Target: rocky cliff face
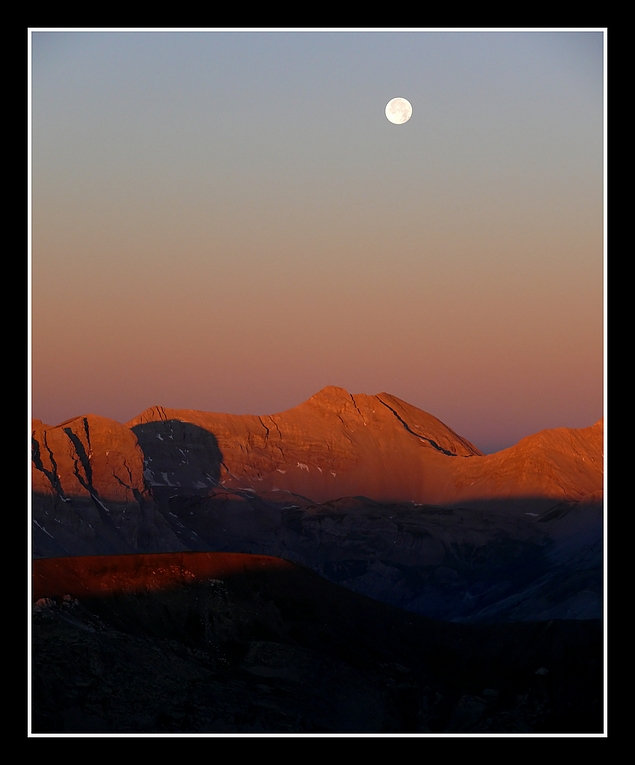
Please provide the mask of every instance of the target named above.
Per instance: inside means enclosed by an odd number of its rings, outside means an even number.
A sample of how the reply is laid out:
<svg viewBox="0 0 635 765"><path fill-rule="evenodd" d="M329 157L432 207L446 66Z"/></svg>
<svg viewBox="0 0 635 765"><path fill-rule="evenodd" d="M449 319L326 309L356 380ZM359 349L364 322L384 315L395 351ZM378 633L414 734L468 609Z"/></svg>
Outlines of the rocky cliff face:
<svg viewBox="0 0 635 765"><path fill-rule="evenodd" d="M52 428L36 420L32 431L33 549L36 557L76 554L131 552L140 549L158 551L165 548L182 549L169 526L157 508L144 474L144 455L135 434L126 426L103 417L88 415L70 420Z"/></svg>
<svg viewBox="0 0 635 765"><path fill-rule="evenodd" d="M33 474L33 490L47 494L58 494L61 498L82 497L123 503L140 501L141 497L150 498L143 477L143 454L135 436L128 427L112 420L94 415L88 415L70 420L52 428L38 421L34 421L32 438Z"/></svg>

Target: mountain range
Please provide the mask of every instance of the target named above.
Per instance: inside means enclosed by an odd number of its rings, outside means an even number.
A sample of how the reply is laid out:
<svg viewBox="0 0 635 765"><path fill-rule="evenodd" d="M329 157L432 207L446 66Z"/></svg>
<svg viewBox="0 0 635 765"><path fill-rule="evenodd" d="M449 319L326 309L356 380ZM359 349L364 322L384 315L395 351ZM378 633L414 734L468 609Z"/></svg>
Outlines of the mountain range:
<svg viewBox="0 0 635 765"><path fill-rule="evenodd" d="M436 418L389 394L351 395L341 388L327 387L294 409L268 416L231 415L151 407L124 425L95 415L80 416L53 427L34 420L34 492L67 498L98 496L106 501L133 502L163 489L183 488L190 492L222 486L259 492L283 490L301 494L319 502L359 495L378 501L453 505L512 498L541 497L545 499L576 500L602 488L602 421L583 429L557 429L530 436L509 449L487 456Z"/></svg>
<svg viewBox="0 0 635 765"><path fill-rule="evenodd" d="M556 428L531 435L510 448L487 456L435 417L391 395L354 395L330 386L291 410L268 416L233 415L152 407L125 424L89 413L52 427L35 419L32 430L33 689L35 729L45 732L346 732L517 732L598 731L602 729L603 503L603 422L581 429Z"/></svg>
<svg viewBox="0 0 635 765"><path fill-rule="evenodd" d="M601 613L601 573L603 468L603 422L587 428L542 431L501 452L486 455L434 417L391 395L354 395L330 386L291 410L271 416L230 415L152 407L124 425L96 415L81 416L52 427L35 420L33 432L33 557L197 551L245 552L281 556L310 567L326 577L365 594L434 617L456 619L596 617Z"/></svg>

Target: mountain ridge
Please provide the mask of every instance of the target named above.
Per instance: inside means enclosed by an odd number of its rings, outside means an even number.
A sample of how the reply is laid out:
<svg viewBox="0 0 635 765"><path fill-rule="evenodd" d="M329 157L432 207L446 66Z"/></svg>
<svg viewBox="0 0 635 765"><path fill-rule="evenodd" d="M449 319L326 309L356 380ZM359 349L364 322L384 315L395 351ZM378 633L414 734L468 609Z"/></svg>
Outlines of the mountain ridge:
<svg viewBox="0 0 635 765"><path fill-rule="evenodd" d="M137 491L143 497L154 487L227 488L261 491L291 491L321 502L360 494L379 501L408 501L428 503L451 503L498 497L540 495L575 500L602 487L602 420L587 428L545 430L527 437L508 448L487 456L435 417L389 394L350 394L343 389L330 385L295 407L272 415L236 415L152 406L124 424L92 414L72 418L54 427L34 420L34 490L50 494L52 490L75 496L103 495L116 501L131 501ZM192 465L194 450L211 469ZM176 446L174 429L181 422ZM97 456L87 460L89 450ZM189 460L191 470L182 469ZM189 434L181 432L191 426Z"/></svg>
<svg viewBox="0 0 635 765"><path fill-rule="evenodd" d="M151 407L125 425L93 414L72 418L52 428L36 421L33 431L33 554L35 558L99 555L220 551L272 555L310 566L315 571L358 592L437 618L584 618L601 613L603 460L603 422L581 429L544 430L492 455L484 455L436 418L388 394L353 394L330 386L293 409L273 415L235 415Z"/></svg>

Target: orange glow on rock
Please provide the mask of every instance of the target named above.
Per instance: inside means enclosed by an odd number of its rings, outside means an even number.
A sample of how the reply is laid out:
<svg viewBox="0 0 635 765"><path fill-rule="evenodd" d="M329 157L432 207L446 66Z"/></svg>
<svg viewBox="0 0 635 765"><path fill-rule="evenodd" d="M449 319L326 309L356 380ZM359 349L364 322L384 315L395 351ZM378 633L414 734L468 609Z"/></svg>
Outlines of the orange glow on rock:
<svg viewBox="0 0 635 765"><path fill-rule="evenodd" d="M269 556L234 553L215 553L179 552L180 553L97 556L39 559L33 561L33 582L32 597L34 602L42 598L70 596L76 598L134 592L163 590L213 579L223 579L239 575L273 569L293 569L294 565L281 559Z"/></svg>

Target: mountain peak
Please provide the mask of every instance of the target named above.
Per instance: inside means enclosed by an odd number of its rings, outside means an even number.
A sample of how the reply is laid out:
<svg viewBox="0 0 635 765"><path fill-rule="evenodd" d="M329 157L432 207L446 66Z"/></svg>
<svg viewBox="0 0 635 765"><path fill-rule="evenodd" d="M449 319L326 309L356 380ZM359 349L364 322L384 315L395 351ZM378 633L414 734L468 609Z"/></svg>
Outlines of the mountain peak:
<svg viewBox="0 0 635 765"><path fill-rule="evenodd" d="M323 388L308 399L318 402L321 401L326 401L326 402L334 400L349 399L351 394L345 389L341 387L331 385Z"/></svg>

